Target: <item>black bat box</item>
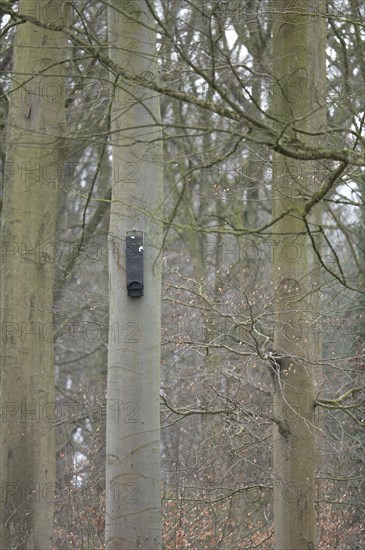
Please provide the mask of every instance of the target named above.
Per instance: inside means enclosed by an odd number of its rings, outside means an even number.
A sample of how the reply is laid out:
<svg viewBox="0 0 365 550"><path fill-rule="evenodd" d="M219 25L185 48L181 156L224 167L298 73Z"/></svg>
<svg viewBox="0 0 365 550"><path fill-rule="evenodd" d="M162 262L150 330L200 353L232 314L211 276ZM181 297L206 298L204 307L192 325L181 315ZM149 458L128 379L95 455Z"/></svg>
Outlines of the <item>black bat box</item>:
<svg viewBox="0 0 365 550"><path fill-rule="evenodd" d="M139 297L143 296L143 264L144 244L143 231L131 231L126 233L126 277L128 296L133 297Z"/></svg>

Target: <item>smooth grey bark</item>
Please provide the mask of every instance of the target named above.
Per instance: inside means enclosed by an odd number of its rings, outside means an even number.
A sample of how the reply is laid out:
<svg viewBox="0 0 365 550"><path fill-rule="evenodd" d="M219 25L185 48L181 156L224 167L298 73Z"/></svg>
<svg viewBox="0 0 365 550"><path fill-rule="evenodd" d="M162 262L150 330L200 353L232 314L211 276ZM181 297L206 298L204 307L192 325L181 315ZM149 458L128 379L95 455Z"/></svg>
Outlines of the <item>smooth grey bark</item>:
<svg viewBox="0 0 365 550"><path fill-rule="evenodd" d="M65 120L64 66L65 38L61 33L50 31L28 22L17 26L14 46L13 77L8 121L5 178L1 233L2 260L1 265L1 456L0 473L2 493L0 543L2 549L48 550L52 547L53 510L55 473L54 411L55 403L54 387L53 310L54 248L57 198L63 165L63 139ZM38 2L40 20L44 22L60 23L62 2ZM25 2L21 2L20 11L27 7Z"/></svg>
<svg viewBox="0 0 365 550"><path fill-rule="evenodd" d="M161 208L163 199L162 154L159 98L154 92L125 82L113 75L116 80L112 112L111 136L113 159L112 199L109 238L110 300L110 329L108 367L106 475L106 550L129 550L133 548L161 549L160 456L160 417L159 413L160 363L161 256L162 236ZM147 76L152 79L157 78L156 38L153 23L146 2L132 1L127 4L116 1L109 7L109 50L111 59L134 74ZM144 231L144 296L136 298L128 297L126 286L125 233L132 230Z"/></svg>
<svg viewBox="0 0 365 550"><path fill-rule="evenodd" d="M306 223L301 212L315 188L316 181L312 166L274 153L273 162L273 213L275 217L291 206L293 211L279 220L273 228L274 248L273 267L275 322L274 343L275 351L280 357L275 368L273 410L274 415L273 454L275 546L277 550L308 550L317 548L314 480L315 464L315 438L317 431L314 412L314 373L319 360L321 348L315 328L311 294L318 281L311 240L308 235ZM305 141L310 138L300 131L318 131L325 118L321 89L325 69L324 56L326 36L324 22L324 2L317 2L313 5L303 1L273 0L273 66L274 84L273 113L278 128L292 137L298 136ZM319 227L321 213L318 209L309 223L312 229Z"/></svg>

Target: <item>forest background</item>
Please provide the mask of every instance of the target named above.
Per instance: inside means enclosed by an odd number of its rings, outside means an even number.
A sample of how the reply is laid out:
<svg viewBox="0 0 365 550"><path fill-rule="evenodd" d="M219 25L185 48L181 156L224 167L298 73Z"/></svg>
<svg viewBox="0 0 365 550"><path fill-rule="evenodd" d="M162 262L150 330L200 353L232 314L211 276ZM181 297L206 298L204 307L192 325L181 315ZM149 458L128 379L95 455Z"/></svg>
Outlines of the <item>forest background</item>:
<svg viewBox="0 0 365 550"><path fill-rule="evenodd" d="M364 308L365 174L364 170L365 10L362 1L166 1L54 2L31 0L1 3L0 103L1 119L1 456L1 548L150 549L361 549L364 541L364 403L365 341ZM144 297L130 298L126 288L126 235L128 231L144 231Z"/></svg>

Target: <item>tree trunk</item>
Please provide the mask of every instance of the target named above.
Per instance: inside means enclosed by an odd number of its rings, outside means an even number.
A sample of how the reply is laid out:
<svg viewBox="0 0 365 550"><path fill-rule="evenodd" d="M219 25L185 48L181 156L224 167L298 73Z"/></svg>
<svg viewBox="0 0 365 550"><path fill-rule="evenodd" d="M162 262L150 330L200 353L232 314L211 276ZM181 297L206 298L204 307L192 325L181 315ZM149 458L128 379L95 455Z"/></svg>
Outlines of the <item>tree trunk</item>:
<svg viewBox="0 0 365 550"><path fill-rule="evenodd" d="M63 34L46 30L27 22L17 26L14 49L13 90L9 95L10 101L7 137L7 150L1 234L2 253L1 272L1 486L1 549L49 550L51 546L55 474L54 413L53 289L54 267L52 245L55 241L55 226L58 189L63 167L63 139L65 118L64 59L66 44ZM60 23L61 2L39 2L34 15L44 22ZM19 12L26 6L23 1Z"/></svg>
<svg viewBox="0 0 365 550"><path fill-rule="evenodd" d="M313 165L274 154L273 163L273 208L274 218L292 206L297 210L283 217L273 228L274 246L273 268L275 321L274 344L276 353L281 357L275 366L273 412L274 416L273 455L275 541L277 550L307 550L316 548L316 527L314 477L315 465L315 439L316 431L314 411L314 368L319 359L320 347L313 323L310 294L317 277L313 277L313 250L303 217L299 214L312 190ZM323 82L325 37L324 16L324 3L320 1L312 5L303 1L273 0L273 36L274 82L273 115L277 122L277 127L293 137L298 129L307 131L318 129L318 120L324 121L322 101L323 97L319 92L318 85ZM320 223L320 215L317 209L314 219L316 224ZM300 131L296 136L303 141L307 139Z"/></svg>
<svg viewBox="0 0 365 550"><path fill-rule="evenodd" d="M113 158L112 200L109 239L110 299L110 325L107 402L106 497L106 550L161 549L160 458L160 421L159 408L160 364L161 251L162 239L161 209L163 196L162 161L159 97L153 92L117 79L113 104L111 129ZM135 74L157 78L156 40L153 22L145 2L133 1L127 4L114 1L109 11L109 38L111 59ZM144 231L144 288L142 297L128 297L126 286L126 231Z"/></svg>

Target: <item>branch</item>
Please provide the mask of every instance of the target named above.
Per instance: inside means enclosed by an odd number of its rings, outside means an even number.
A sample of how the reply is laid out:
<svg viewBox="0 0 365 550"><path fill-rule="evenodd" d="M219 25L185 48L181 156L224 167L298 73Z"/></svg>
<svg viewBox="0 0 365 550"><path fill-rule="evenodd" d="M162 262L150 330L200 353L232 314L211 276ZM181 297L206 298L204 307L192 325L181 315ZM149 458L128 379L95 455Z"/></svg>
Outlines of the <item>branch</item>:
<svg viewBox="0 0 365 550"><path fill-rule="evenodd" d="M162 395L160 395L162 401L169 410L173 413L180 416L184 417L184 418L192 415L199 414L199 415L204 414L212 415L221 414L233 414L236 408L236 404L232 404L235 406L230 410L226 408L220 409L209 410L208 407L202 406L198 409L194 409L184 408L178 409L174 407L169 403L168 403L166 398Z"/></svg>
<svg viewBox="0 0 365 550"><path fill-rule="evenodd" d="M10 8L8 3L0 1L0 8L11 17L24 23L28 21L39 27L56 32L62 32L78 47L92 54L98 61L123 80L135 83L156 92L209 111L236 122L249 124L246 132L242 132L242 138L252 131L252 126L266 134L262 144L270 147L275 151L289 157L301 160L317 160L324 159L338 161L345 165L350 164L358 166L365 166L365 155L363 151L357 152L350 149L345 149L338 151L316 147L312 147L307 144L296 139L290 139L286 137L281 138L274 129L240 109L233 102L229 101L230 108L214 102L198 98L192 94L183 92L164 86L153 80L127 72L124 68L111 60L108 56L101 53L101 44L95 45L91 44L66 26L41 22L31 16L24 16ZM209 81L208 77L203 73L203 78ZM223 91L219 89L218 93L225 95ZM190 61L189 66L194 68L191 63ZM214 87L218 86L214 83Z"/></svg>
<svg viewBox="0 0 365 550"><path fill-rule="evenodd" d="M338 398L330 399L326 399L322 398L317 400L316 403L317 404L321 406L331 408L335 408L340 407L342 402L350 397L351 397L364 390L365 390L365 384L364 386L360 386L352 388L347 391L339 397ZM354 407L358 405L356 405L351 405L351 407Z"/></svg>
<svg viewBox="0 0 365 550"><path fill-rule="evenodd" d="M342 404L345 400L359 393L365 389L365 384L364 386L354 387L347 391L339 397L334 399L319 399L315 401L315 406L319 406L325 409L334 410L339 410L348 415L359 427L364 428L365 426L363 419L359 420L353 413L350 409L356 409L360 407L365 401L365 397L358 402L350 405L346 405Z"/></svg>

